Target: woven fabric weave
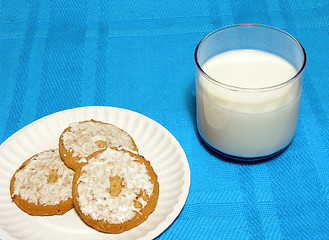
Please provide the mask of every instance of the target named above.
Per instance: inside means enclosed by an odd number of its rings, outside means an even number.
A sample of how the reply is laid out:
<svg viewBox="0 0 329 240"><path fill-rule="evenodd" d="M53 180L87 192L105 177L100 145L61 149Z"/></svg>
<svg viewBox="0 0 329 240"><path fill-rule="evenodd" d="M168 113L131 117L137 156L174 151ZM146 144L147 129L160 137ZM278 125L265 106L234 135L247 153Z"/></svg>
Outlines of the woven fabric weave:
<svg viewBox="0 0 329 240"><path fill-rule="evenodd" d="M166 1L128 0L113 1L97 0L31 0L27 1L3 0L0 6L0 137L1 143L18 130L41 117L63 110L83 106L100 105L124 108L141 113L157 121L171 132L182 146L187 156L191 171L191 184L189 196L181 213L173 223L158 239L329 239L328 215L329 211L329 66L329 2L325 0L310 1L304 0L215 0L170 0ZM287 150L274 159L253 164L245 164L226 161L206 147L198 135L195 117L195 68L193 55L198 42L211 31L228 25L240 23L258 23L277 27L295 36L305 48L308 59L305 75L298 127L295 138Z"/></svg>

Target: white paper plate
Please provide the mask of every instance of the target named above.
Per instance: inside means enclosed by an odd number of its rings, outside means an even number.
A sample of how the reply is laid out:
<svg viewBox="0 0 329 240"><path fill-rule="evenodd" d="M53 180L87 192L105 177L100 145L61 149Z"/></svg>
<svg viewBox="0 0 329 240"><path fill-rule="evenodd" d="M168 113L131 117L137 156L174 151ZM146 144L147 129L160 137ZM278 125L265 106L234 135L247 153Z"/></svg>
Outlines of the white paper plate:
<svg viewBox="0 0 329 240"><path fill-rule="evenodd" d="M59 240L76 239L82 240L119 239L151 239L156 237L164 231L178 216L184 205L188 195L190 184L190 171L186 155L177 140L163 127L153 120L138 113L123 109L108 107L84 107L64 111L53 114L38 120L25 127L6 140L0 147L0 238L4 240L11 239L22 239L26 240L35 239ZM114 124L129 133L134 139L141 155L150 161L157 175L160 186L160 193L158 203L155 210L144 223L133 229L121 234L106 234L98 232L84 224L73 209L62 216L38 217L29 215L19 209L11 200L9 190L10 179L17 168L26 160L33 155L44 150L57 147L59 136L69 123L92 119Z"/></svg>

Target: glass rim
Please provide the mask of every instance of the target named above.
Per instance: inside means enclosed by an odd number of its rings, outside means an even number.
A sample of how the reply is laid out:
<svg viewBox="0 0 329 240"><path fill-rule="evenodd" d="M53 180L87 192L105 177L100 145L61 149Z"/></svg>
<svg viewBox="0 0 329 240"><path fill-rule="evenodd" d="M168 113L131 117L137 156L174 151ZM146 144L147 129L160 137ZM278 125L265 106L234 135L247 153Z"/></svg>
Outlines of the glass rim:
<svg viewBox="0 0 329 240"><path fill-rule="evenodd" d="M304 48L300 42L294 37L290 34L278 28L262 24L246 23L248 24L236 24L223 27L215 30L206 35L198 44L195 50L194 55L194 60L197 68L200 72L203 75L209 80L214 83L225 88L235 91L245 91L245 92L249 91L253 92L256 91L269 91L280 88L284 86L288 85L296 80L303 72L305 68L307 59L306 52ZM199 63L198 58L198 54L200 46L211 36L218 32L231 28L235 28L236 27L255 27L272 29L285 35L297 44L302 52L303 57L303 61L302 66L298 69L296 74L292 77L278 84L270 86L257 88L252 88L240 87L223 83L215 79L210 76L204 71Z"/></svg>

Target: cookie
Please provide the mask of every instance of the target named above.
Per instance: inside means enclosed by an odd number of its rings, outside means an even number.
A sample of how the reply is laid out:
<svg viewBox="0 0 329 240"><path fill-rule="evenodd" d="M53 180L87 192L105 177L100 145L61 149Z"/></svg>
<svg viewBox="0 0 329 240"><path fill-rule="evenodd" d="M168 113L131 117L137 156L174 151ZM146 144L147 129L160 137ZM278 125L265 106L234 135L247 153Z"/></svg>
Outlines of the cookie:
<svg viewBox="0 0 329 240"><path fill-rule="evenodd" d="M137 146L131 136L123 130L111 124L101 122L93 120L71 123L62 133L59 140L59 151L62 159L67 166L72 169L75 170L82 164L86 162L96 153L108 147L121 147L136 152L138 152Z"/></svg>
<svg viewBox="0 0 329 240"><path fill-rule="evenodd" d="M50 149L37 154L33 156L23 163L16 171L11 179L10 186L10 190L11 198L19 208L31 215L41 216L56 215L61 215L73 208L72 195L72 186L74 171L68 168L63 162L60 157L58 149Z"/></svg>
<svg viewBox="0 0 329 240"><path fill-rule="evenodd" d="M149 162L144 157L126 150L115 148L108 148L94 157L93 157L76 171L73 182L73 200L74 206L80 216L86 224L99 231L107 233L121 233L137 226L146 220L150 214L154 211L157 204L159 193L159 186L157 176Z"/></svg>

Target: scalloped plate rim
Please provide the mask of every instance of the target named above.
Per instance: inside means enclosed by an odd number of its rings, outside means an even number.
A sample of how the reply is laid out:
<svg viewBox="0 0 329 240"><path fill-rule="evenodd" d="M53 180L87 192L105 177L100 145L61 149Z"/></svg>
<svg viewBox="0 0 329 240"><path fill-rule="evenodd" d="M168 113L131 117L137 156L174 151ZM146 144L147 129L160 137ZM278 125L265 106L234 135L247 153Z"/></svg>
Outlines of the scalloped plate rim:
<svg viewBox="0 0 329 240"><path fill-rule="evenodd" d="M183 149L175 137L165 128L160 124L154 120L140 113L130 110L122 108L117 107L103 106L86 106L84 107L80 107L68 109L56 112L48 115L36 120L25 126L13 134L3 142L0 146L0 153L6 149L13 142L15 142L15 138L20 135L39 124L50 119L57 118L65 114L73 114L78 111L86 112L87 111L110 111L122 112L130 115L134 115L143 120L148 121L148 124L152 124L156 126L156 128L165 133L166 136L169 136L170 142L174 144L176 151L179 151L180 158L183 158L183 184L180 194L177 199L177 203L172 207L172 211L170 211L164 220L158 224L153 230L149 231L144 235L137 239L147 239L154 238L158 236L164 232L175 220L178 216L182 210L188 197L190 185L190 170L188 161L185 153ZM5 237L10 240L16 240L17 238L11 236L10 233L5 230L1 224L0 226L0 237ZM20 238L21 240L26 239L24 238ZM110 234L106 236L112 236ZM139 226L135 227L138 228Z"/></svg>

